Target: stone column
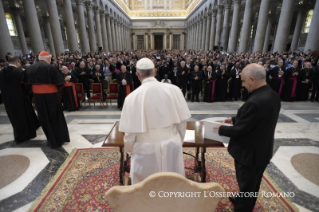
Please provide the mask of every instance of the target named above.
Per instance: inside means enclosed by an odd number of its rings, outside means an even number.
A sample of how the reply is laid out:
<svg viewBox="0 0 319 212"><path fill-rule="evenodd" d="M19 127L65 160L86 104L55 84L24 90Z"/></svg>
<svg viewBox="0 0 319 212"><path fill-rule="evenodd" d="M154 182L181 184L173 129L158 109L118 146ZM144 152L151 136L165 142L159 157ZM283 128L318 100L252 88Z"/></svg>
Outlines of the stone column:
<svg viewBox="0 0 319 212"><path fill-rule="evenodd" d="M206 40L205 42L206 32L206 25L207 19L206 15L203 19L202 23L202 27L201 34L202 32L201 45L201 49L204 50L205 48L205 44Z"/></svg>
<svg viewBox="0 0 319 212"><path fill-rule="evenodd" d="M79 32L81 48L82 53L86 53L90 51L87 34L86 29L86 23L84 15L83 1L81 0L77 0L76 2L77 6L78 20Z"/></svg>
<svg viewBox="0 0 319 212"><path fill-rule="evenodd" d="M199 26L198 41L197 39L198 43L197 42L198 47L196 48L201 49L202 44L203 40L202 39L203 35L202 31L203 33L203 24L204 18L201 18L199 22Z"/></svg>
<svg viewBox="0 0 319 212"><path fill-rule="evenodd" d="M95 31L93 19L92 5L91 1L85 1L85 4L87 12L88 26L89 38L90 50L92 51L96 51L97 49L97 44L95 35Z"/></svg>
<svg viewBox="0 0 319 212"><path fill-rule="evenodd" d="M133 50L136 50L137 48L136 43L136 38L137 40L136 35L135 33L132 33L133 39Z"/></svg>
<svg viewBox="0 0 319 212"><path fill-rule="evenodd" d="M107 27L106 31L107 33L108 41L108 45L109 51L113 51L114 50L112 38L112 31L110 21L109 14L106 14L105 16Z"/></svg>
<svg viewBox="0 0 319 212"><path fill-rule="evenodd" d="M171 32L169 35L169 49L173 49L173 35Z"/></svg>
<svg viewBox="0 0 319 212"><path fill-rule="evenodd" d="M227 51L228 46L229 30L229 22L230 16L229 14L231 6L231 1L227 0L229 1L225 1L225 6L224 4L225 8L224 19L223 26L222 39L222 43L223 51Z"/></svg>
<svg viewBox="0 0 319 212"><path fill-rule="evenodd" d="M150 38L150 49L153 50L154 50L154 35L155 34L151 33Z"/></svg>
<svg viewBox="0 0 319 212"><path fill-rule="evenodd" d="M270 1L268 0L262 0L260 7L258 21L255 39L254 48L253 52L257 51L261 52L263 47L263 43L265 39L266 30L268 22L268 18L270 6Z"/></svg>
<svg viewBox="0 0 319 212"><path fill-rule="evenodd" d="M244 18L241 32L240 41L239 50L240 54L241 52L246 53L248 46L248 41L250 38L251 32L251 28L252 10L253 0L246 0L245 10L244 13Z"/></svg>
<svg viewBox="0 0 319 212"><path fill-rule="evenodd" d="M7 24L4 10L3 5L1 0L0 5L0 47L1 45L0 52L0 58L5 58L6 54L9 52L13 55L15 54L14 47L10 34Z"/></svg>
<svg viewBox="0 0 319 212"><path fill-rule="evenodd" d="M114 19L114 31L115 35L114 40L115 38L115 43L114 43L116 51L119 51L120 50L119 43L118 27L118 23L116 19Z"/></svg>
<svg viewBox="0 0 319 212"><path fill-rule="evenodd" d="M65 15L66 27L68 44L70 52L74 52L78 50L79 50L79 46L77 40L76 32L75 27L73 14L71 0L64 0L63 7L64 7Z"/></svg>
<svg viewBox="0 0 319 212"><path fill-rule="evenodd" d="M292 20L294 6L295 2L290 0L283 0L280 16L278 24L276 36L273 51L276 52L281 52L285 51L288 38L289 34L289 32Z"/></svg>
<svg viewBox="0 0 319 212"><path fill-rule="evenodd" d="M59 20L59 18L57 10L56 1L54 0L46 0L47 4L47 7L49 15L50 25L53 38L54 42L55 50L57 54L59 54L64 52L64 46L62 36L61 26Z"/></svg>
<svg viewBox="0 0 319 212"><path fill-rule="evenodd" d="M106 29L105 14L105 13L102 9L100 12L101 27L102 35L103 51L109 51L108 44L108 38Z"/></svg>
<svg viewBox="0 0 319 212"><path fill-rule="evenodd" d="M314 11L312 19L310 26L309 32L307 38L305 48L304 50L306 51L309 49L313 50L314 51L319 51L319 38L318 40L319 34L319 1L317 0L314 9Z"/></svg>
<svg viewBox="0 0 319 212"><path fill-rule="evenodd" d="M213 50L214 48L215 37L216 25L216 20L217 10L215 9L212 10L211 25L211 29L210 29L211 31L210 36L211 34L210 39L210 45L209 50Z"/></svg>
<svg viewBox="0 0 319 212"><path fill-rule="evenodd" d="M306 16L305 10L299 10L296 24L293 35L293 37L291 45L291 50L294 51L297 49L298 43L300 36L301 30L302 32L302 27L304 22L305 14Z"/></svg>
<svg viewBox="0 0 319 212"><path fill-rule="evenodd" d="M149 45L148 37L148 33L145 33L144 37L145 39L144 38L145 46L145 50L149 50L149 46L148 43Z"/></svg>
<svg viewBox="0 0 319 212"><path fill-rule="evenodd" d="M201 23L200 19L198 22L197 20L196 29L196 30L194 42L195 42L194 49L198 50L199 48L200 50L200 45L199 47L200 43L200 21Z"/></svg>
<svg viewBox="0 0 319 212"><path fill-rule="evenodd" d="M23 54L27 54L29 53L28 49L24 32L21 20L19 11L21 10L18 8L12 8L13 12L14 19L18 35L22 52ZM13 55L13 52L12 53Z"/></svg>
<svg viewBox="0 0 319 212"><path fill-rule="evenodd" d="M267 28L266 30L264 43L263 47L263 51L262 51L263 53L268 51L269 41L271 32L272 26L271 16L269 14L268 19Z"/></svg>
<svg viewBox="0 0 319 212"><path fill-rule="evenodd" d="M188 41L187 42L189 46L188 48L191 49L193 49L193 41L194 29L194 25L192 24L190 28L190 33L189 37L190 37Z"/></svg>
<svg viewBox="0 0 319 212"><path fill-rule="evenodd" d="M102 37L101 28L100 11L98 6L94 6L93 8L95 20L96 36L97 43L98 47L102 47L103 49L103 44Z"/></svg>
<svg viewBox="0 0 319 212"><path fill-rule="evenodd" d="M49 43L50 49L50 51L52 55L56 55L55 50L54 43L53 39L50 25L49 18L48 16L44 16L42 17L44 21L44 27L45 33L47 37Z"/></svg>
<svg viewBox="0 0 319 212"><path fill-rule="evenodd" d="M32 50L34 53L39 54L42 50L43 52L44 48L42 41L41 31L40 28L37 14L35 6L34 0L23 0L23 5L26 21L26 23L30 39ZM6 52L11 51L12 51L13 47L13 43L12 45L12 49L11 50L11 45L9 40L5 39L7 38L3 36L1 36L1 42L7 41L5 45L1 45L2 49L6 49ZM5 19L0 18L2 21L3 19L6 24L6 19L4 18ZM2 29L0 33L4 33ZM9 46L5 48L6 44L7 45Z"/></svg>
<svg viewBox="0 0 319 212"><path fill-rule="evenodd" d="M164 46L163 44L163 49L166 50L167 48L167 36L166 31L163 36L164 37L163 40Z"/></svg>
<svg viewBox="0 0 319 212"><path fill-rule="evenodd" d="M112 17L110 17L111 28L112 38L112 45L113 49L111 50L115 51L119 50L117 48L116 38L115 35L116 35L115 28L116 22L115 24L115 19Z"/></svg>
<svg viewBox="0 0 319 212"><path fill-rule="evenodd" d="M211 13L208 13L207 16L207 23L206 27L207 31L206 32L206 36L205 41L206 39L204 50L207 51L209 50L210 39L211 19Z"/></svg>
<svg viewBox="0 0 319 212"><path fill-rule="evenodd" d="M181 45L180 49L183 50L184 50L185 37L185 33L184 31L181 35L181 43L180 47Z"/></svg>
<svg viewBox="0 0 319 212"><path fill-rule="evenodd" d="M217 23L215 39L215 46L219 46L217 47L220 48L220 41L221 31L222 21L223 5L218 5Z"/></svg>
<svg viewBox="0 0 319 212"><path fill-rule="evenodd" d="M122 47L121 44L122 42L120 30L121 25L120 27L120 23L118 20L117 25L117 31L118 45L118 50L121 51L122 51Z"/></svg>
<svg viewBox="0 0 319 212"><path fill-rule="evenodd" d="M237 47L238 36L238 32L239 18L240 8L241 0L235 0L234 3L233 13L232 22L230 37L228 51L231 52L235 52Z"/></svg>

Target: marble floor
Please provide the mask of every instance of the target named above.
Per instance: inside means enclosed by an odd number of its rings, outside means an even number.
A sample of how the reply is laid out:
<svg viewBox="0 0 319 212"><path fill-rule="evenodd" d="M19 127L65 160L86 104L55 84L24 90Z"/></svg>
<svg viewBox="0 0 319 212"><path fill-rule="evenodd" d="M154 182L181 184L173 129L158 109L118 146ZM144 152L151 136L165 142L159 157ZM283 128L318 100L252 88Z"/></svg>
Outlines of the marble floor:
<svg viewBox="0 0 319 212"><path fill-rule="evenodd" d="M35 139L17 145L13 140L12 127L6 113L3 105L0 105L0 156L13 155L22 155L29 158L30 164L26 171L18 178L6 186L0 189L0 211L9 211L22 212L27 210L35 199L39 196L42 190L55 174L70 152L75 148L94 148L101 147L102 143L113 125L114 122L120 119L121 112L117 109L115 102L107 107L102 107L98 104L94 107L84 106L80 111L72 112L65 112L65 115L70 135L71 142L64 145L60 148L54 149L49 148L43 132L40 128ZM271 162L267 167L267 171L273 179L284 192L294 192L296 196L291 199L301 211L319 211L319 186L305 178L304 176L296 171L291 163L291 158L295 155L303 153L319 154L319 103L305 102L296 102L290 103L282 102L282 106L276 130L275 137L274 156ZM234 115L243 102L237 100L236 102L214 103L188 103L192 116L189 120L201 120L207 118L211 118L217 120L222 120L227 117Z"/></svg>

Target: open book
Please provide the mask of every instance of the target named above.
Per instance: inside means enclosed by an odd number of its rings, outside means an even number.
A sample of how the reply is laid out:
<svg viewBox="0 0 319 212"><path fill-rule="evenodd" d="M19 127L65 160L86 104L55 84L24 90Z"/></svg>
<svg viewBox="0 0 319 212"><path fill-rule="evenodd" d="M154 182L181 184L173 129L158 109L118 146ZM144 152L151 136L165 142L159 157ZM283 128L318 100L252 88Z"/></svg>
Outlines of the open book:
<svg viewBox="0 0 319 212"><path fill-rule="evenodd" d="M212 128L215 127L220 126L221 124L220 122L212 121L208 119L206 119L201 121L204 121L205 128L204 137L205 138L213 140L222 142L223 143L229 143L230 138L229 137L221 136L218 134L218 130ZM222 124L225 126L231 126L233 125L227 124Z"/></svg>

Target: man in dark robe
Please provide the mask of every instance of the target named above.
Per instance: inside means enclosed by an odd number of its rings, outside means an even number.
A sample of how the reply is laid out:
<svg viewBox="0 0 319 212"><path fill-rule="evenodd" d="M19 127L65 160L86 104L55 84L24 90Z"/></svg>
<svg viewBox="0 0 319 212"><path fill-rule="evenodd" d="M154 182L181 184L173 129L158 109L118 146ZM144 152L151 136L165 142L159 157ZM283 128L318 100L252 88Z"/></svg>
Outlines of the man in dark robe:
<svg viewBox="0 0 319 212"><path fill-rule="evenodd" d="M131 90L130 91L130 86L132 82L132 76L131 74L127 72L125 65L122 65L121 67L121 71L117 76L117 83L119 84L118 99L118 108L121 109L123 107L126 96L130 94Z"/></svg>
<svg viewBox="0 0 319 212"><path fill-rule="evenodd" d="M294 61L293 62L293 67L288 68L285 72L284 77L285 85L284 83L283 91L281 96L282 96L283 101L293 101L295 98L296 97L297 85L300 84L299 79L299 74L298 61L296 60Z"/></svg>
<svg viewBox="0 0 319 212"><path fill-rule="evenodd" d="M78 110L79 106L77 94L75 88L75 84L73 83L77 83L77 79L75 75L65 66L62 66L62 75L65 81L64 87L63 87L62 91L62 95L63 109L66 110L71 111Z"/></svg>
<svg viewBox="0 0 319 212"><path fill-rule="evenodd" d="M206 81L206 85L205 85L203 101L206 102L211 102L216 101L216 85L217 73L213 71L212 70L212 66L208 66L207 69L208 70L204 72L204 80Z"/></svg>
<svg viewBox="0 0 319 212"><path fill-rule="evenodd" d="M131 74L133 83L134 83L134 90L138 88L141 84L136 75L136 67L134 66L134 62L132 61L131 60L129 66L126 67L127 71L127 72Z"/></svg>
<svg viewBox="0 0 319 212"><path fill-rule="evenodd" d="M298 85L298 93L297 100L302 101L308 101L309 93L310 88L312 87L312 83L314 72L314 71L311 67L311 63L309 62L305 62L305 68L300 71L300 80L301 82L299 87Z"/></svg>
<svg viewBox="0 0 319 212"><path fill-rule="evenodd" d="M237 182L241 193L258 193L264 172L271 159L273 154L274 138L275 130L281 106L279 97L266 83L266 73L263 67L257 64L251 64L244 68L241 78L244 85L251 94L249 98L238 111L236 116L228 118L222 122L233 126L222 126L216 127L220 135L230 137L228 151L234 159ZM234 204L234 210L241 212L249 212L253 211L258 196L249 196L243 195L235 198L229 197L230 201ZM271 109L268 108L271 102Z"/></svg>
<svg viewBox="0 0 319 212"><path fill-rule="evenodd" d="M85 62L82 61L79 68L77 68L75 74L78 80L78 83L82 83L83 85L83 87L87 94L87 98L91 97L90 96L90 77L91 79L90 69L85 66ZM85 101L85 99L82 100Z"/></svg>
<svg viewBox="0 0 319 212"><path fill-rule="evenodd" d="M180 65L182 66L178 67L177 72L177 81L178 81L180 86L179 86L182 90L184 97L186 93L187 84L188 80L188 69L185 64L185 61L182 61Z"/></svg>
<svg viewBox="0 0 319 212"><path fill-rule="evenodd" d="M94 81L94 83L100 83L102 88L103 97L103 101L105 101L106 97L106 94L104 90L104 82L105 76L103 71L100 67L99 65L96 65L93 72L92 78Z"/></svg>
<svg viewBox="0 0 319 212"><path fill-rule="evenodd" d="M319 59L317 62L317 66L316 64L315 69L313 76L313 88L311 96L311 100L312 102L316 101L319 102Z"/></svg>
<svg viewBox="0 0 319 212"><path fill-rule="evenodd" d="M61 146L65 142L70 142L69 134L68 129L65 118L63 112L60 99L59 90L63 88L65 81L62 76L58 69L50 64L51 60L51 56L48 52L42 51L39 55L39 62L36 63L30 66L26 72L23 82L32 85L32 89L36 108L38 113L39 120L43 130L47 138L49 145L54 148Z"/></svg>
<svg viewBox="0 0 319 212"><path fill-rule="evenodd" d="M192 86L192 97L191 101L194 102L195 97L196 99L196 101L199 102L199 93L201 89L202 83L202 71L199 71L199 66L196 65L194 68L194 70L191 74Z"/></svg>
<svg viewBox="0 0 319 212"><path fill-rule="evenodd" d="M16 56L9 56L8 61L9 65L0 71L0 87L2 95L3 100L7 114L13 128L14 139L17 143L29 140L36 137L36 131L40 125L37 117L32 106L31 99L25 85L21 84L23 73L22 69L16 68L21 66L20 59Z"/></svg>
<svg viewBox="0 0 319 212"><path fill-rule="evenodd" d="M218 70L216 74L217 78L216 83L216 91L217 89L216 96L216 101L226 101L227 97L227 91L229 75L226 70L225 65L222 64L221 67L222 68Z"/></svg>
<svg viewBox="0 0 319 212"><path fill-rule="evenodd" d="M270 74L272 77L270 84L271 88L276 92L277 92L280 97L283 87L283 82L284 84L283 78L285 77L284 75L284 71L285 69L283 65L283 60L278 60L277 66L273 68L270 72Z"/></svg>
<svg viewBox="0 0 319 212"><path fill-rule="evenodd" d="M229 90L230 98L230 99L234 99L236 102L240 97L241 93L241 89L242 85L240 75L242 70L239 69L239 65L241 65L237 62L235 66L231 69L230 73L231 81Z"/></svg>

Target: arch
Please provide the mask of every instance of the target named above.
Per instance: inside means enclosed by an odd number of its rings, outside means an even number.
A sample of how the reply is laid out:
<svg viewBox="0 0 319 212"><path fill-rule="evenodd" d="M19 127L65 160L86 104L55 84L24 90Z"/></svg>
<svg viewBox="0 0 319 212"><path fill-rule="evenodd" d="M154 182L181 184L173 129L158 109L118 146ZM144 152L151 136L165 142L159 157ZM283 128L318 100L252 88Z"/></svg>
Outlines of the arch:
<svg viewBox="0 0 319 212"><path fill-rule="evenodd" d="M208 11L211 11L212 9L212 4L210 2L208 9Z"/></svg>
<svg viewBox="0 0 319 212"><path fill-rule="evenodd" d="M109 13L109 9L107 4L105 4L105 7L104 5L106 13Z"/></svg>
<svg viewBox="0 0 319 212"><path fill-rule="evenodd" d="M10 36L17 36L16 30L15 27L13 20L13 19L10 13L5 13L6 21L7 25L9 30Z"/></svg>
<svg viewBox="0 0 319 212"><path fill-rule="evenodd" d="M307 12L303 28L302 32L305 33L309 33L310 26L312 19L314 10L312 9Z"/></svg>

